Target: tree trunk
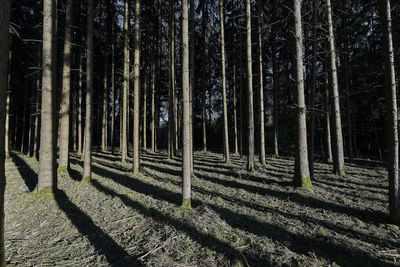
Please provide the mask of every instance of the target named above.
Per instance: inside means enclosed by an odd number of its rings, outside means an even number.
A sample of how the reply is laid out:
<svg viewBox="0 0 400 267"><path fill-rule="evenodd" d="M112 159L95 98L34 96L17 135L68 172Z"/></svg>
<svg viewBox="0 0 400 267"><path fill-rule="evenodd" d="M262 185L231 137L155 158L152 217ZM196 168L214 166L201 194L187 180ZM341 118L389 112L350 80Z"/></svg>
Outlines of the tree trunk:
<svg viewBox="0 0 400 267"><path fill-rule="evenodd" d="M224 154L224 159L226 163L230 163L229 146L228 124L227 111L227 107L226 80L226 76L225 49L224 26L224 2L225 1L221 0L219 1L220 13L220 27L221 33L220 31L221 37L221 53L222 75L222 92L223 114L223 120L224 124L223 126Z"/></svg>
<svg viewBox="0 0 400 267"><path fill-rule="evenodd" d="M151 71L151 151L154 152L155 152L155 69L154 62L152 62Z"/></svg>
<svg viewBox="0 0 400 267"><path fill-rule="evenodd" d="M144 150L147 150L147 129L147 89L146 76L144 73L143 78L144 87L143 96L143 146Z"/></svg>
<svg viewBox="0 0 400 267"><path fill-rule="evenodd" d="M9 52L9 23L11 0L0 0L0 73L0 99L3 99L0 102L0 266L6 266L4 242L4 234L5 230L4 227L5 221L4 206L6 182L5 169L5 140L6 100L7 88L8 87L7 80Z"/></svg>
<svg viewBox="0 0 400 267"><path fill-rule="evenodd" d="M308 161L307 140L306 117L306 111L304 93L303 55L303 49L302 26L300 2L297 0L293 0L293 21L294 25L293 30L294 37L293 44L293 51L294 55L292 67L293 77L295 84L294 102L295 102L295 127L296 134L295 147L296 151L295 158L295 168L294 179L293 181L295 186L303 187L312 190L312 186L310 177Z"/></svg>
<svg viewBox="0 0 400 267"><path fill-rule="evenodd" d="M59 166L58 171L59 173L68 171L69 163L69 137L70 115L70 98L71 76L71 69L72 47L71 45L72 41L72 26L71 28L73 1L71 0L67 0L66 5L66 16L65 27L64 44L63 67L63 74L62 85L61 100L59 124L60 124L60 137Z"/></svg>
<svg viewBox="0 0 400 267"><path fill-rule="evenodd" d="M383 39L385 63L385 79L386 95L388 119L388 137L389 143L388 168L389 190L389 213L392 220L398 223L400 222L400 198L399 175L399 150L397 120L397 108L396 85L394 58L394 53L392 37L392 30L391 9L389 0L380 0L380 13L382 24Z"/></svg>
<svg viewBox="0 0 400 267"><path fill-rule="evenodd" d="M78 126L77 132L78 136L77 137L77 150L79 155L83 153L82 145L83 141L82 134L83 123L82 116L82 105L83 101L82 100L83 96L82 92L83 92L82 84L83 78L83 65L82 61L83 53L83 48L81 48L80 50L79 63L79 67L78 65L79 70L78 87L78 104L77 111L78 115L77 122L77 128Z"/></svg>
<svg viewBox="0 0 400 267"><path fill-rule="evenodd" d="M206 102L206 88L207 84L206 73L206 55L207 33L206 34L207 27L208 15L208 11L207 0L203 5L202 29L202 142L203 152L207 152L207 125Z"/></svg>
<svg viewBox="0 0 400 267"><path fill-rule="evenodd" d="M56 89L54 80L55 76L52 72L56 69L55 67L54 56L56 52L55 41L56 19L56 9L55 2L50 0L43 0L43 44L42 61L43 65L42 72L42 95L41 118L40 146L39 157L39 170L37 190L46 193L57 190L56 160L55 156L56 142L55 138L57 129L54 122L56 113L55 108L55 99Z"/></svg>
<svg viewBox="0 0 400 267"><path fill-rule="evenodd" d="M122 130L121 149L122 149L121 153L121 161L124 163L126 160L128 149L127 142L128 144L127 136L127 132L129 129L127 124L129 119L129 106L128 108L129 94L130 72L129 68L130 62L129 43L129 23L130 19L129 14L129 0L125 0L124 7L124 72L123 89L122 112L122 127L121 132Z"/></svg>
<svg viewBox="0 0 400 267"><path fill-rule="evenodd" d="M103 97L102 110L102 121L101 125L102 131L101 129L102 134L101 145L101 150L106 152L107 148L107 131L108 105L108 58L108 54L106 50L105 52L104 59L105 61L103 83L103 94L102 99Z"/></svg>
<svg viewBox="0 0 400 267"><path fill-rule="evenodd" d="M190 0L190 55L190 108L190 164L191 174L194 175L193 154L193 94L195 82L195 37L194 33L195 29L194 30L195 24L195 17L194 0Z"/></svg>
<svg viewBox="0 0 400 267"><path fill-rule="evenodd" d="M93 92L93 82L94 78L93 67L94 69L93 61L94 53L93 40L94 34L93 29L94 11L93 0L88 0L87 26L87 60L86 81L87 79L86 88L86 107L85 130L85 137L84 160L83 177L82 182L90 182L91 178L91 172L92 150L92 129L93 125L92 114Z"/></svg>
<svg viewBox="0 0 400 267"><path fill-rule="evenodd" d="M0 88L7 88L6 93L6 101L5 122L5 138L4 136L5 142L5 157L9 157L10 156L9 151L10 153L10 131L9 133L10 127L10 111L11 97L10 82L11 74L10 76L11 69L11 65L12 55L11 51L8 46L5 49L9 50L8 59L8 71L7 76L4 77L6 84L5 86ZM1 40L5 40L2 42L5 42L8 38L9 40L9 35L7 33L7 38ZM9 22L5 21L7 28ZM9 10L5 8L5 12L9 12ZM10 0L5 0L6 3ZM3 239L1 239L0 242L2 242ZM10 18L6 18L4 19L8 19ZM9 3L6 4L10 5ZM0 52L2 51L1 49Z"/></svg>
<svg viewBox="0 0 400 267"><path fill-rule="evenodd" d="M336 60L335 43L332 18L331 2L330 0L326 0L326 8L328 22L328 26L329 58L329 76L331 97L333 112L333 124L334 128L333 135L334 144L333 155L333 163L334 165L333 172L338 175L345 176L344 164L343 141L341 120L340 107L340 102L338 86L337 71Z"/></svg>
<svg viewBox="0 0 400 267"><path fill-rule="evenodd" d="M316 0L313 0L313 19L312 40L313 38L312 45L312 55L311 78L311 94L310 98L311 98L310 104L311 110L311 122L310 137L310 141L309 148L310 146L309 156L309 160L310 178L313 179L314 177L314 154L315 132L315 103L316 87L317 65L317 14L318 10L317 9Z"/></svg>
<svg viewBox="0 0 400 267"><path fill-rule="evenodd" d="M133 137L133 172L139 172L140 164L140 155L139 138L140 116L140 56L141 38L140 29L140 19L141 15L140 8L140 0L136 0L135 11L135 37L134 42L135 40L134 48L135 46L134 53L134 114Z"/></svg>
<svg viewBox="0 0 400 267"><path fill-rule="evenodd" d="M170 33L169 52L170 56L169 60L170 68L170 73L169 96L168 119L168 130L169 128L168 137L168 158L173 159L176 153L176 140L175 138L176 134L175 103L176 102L175 97L175 26L174 5L174 1L170 0L170 16L169 29Z"/></svg>
<svg viewBox="0 0 400 267"><path fill-rule="evenodd" d="M247 168L250 172L255 170L254 159L254 131L253 98L252 63L252 54L251 31L251 0L246 0L246 18L247 40L247 71L248 93L248 154L248 164Z"/></svg>
<svg viewBox="0 0 400 267"><path fill-rule="evenodd" d="M331 121L330 115L331 111L329 101L330 97L329 92L329 84L328 71L326 67L324 75L325 83L325 125L326 131L325 135L326 145L326 159L329 163L333 162L332 157L331 136L331 131L330 127ZM327 61L327 57L325 61L326 63Z"/></svg>
<svg viewBox="0 0 400 267"><path fill-rule="evenodd" d="M234 133L234 154L237 155L238 155L239 152L238 147L238 139L237 120L237 93L236 91L237 87L237 83L236 64L234 60L233 67L233 113Z"/></svg>
<svg viewBox="0 0 400 267"><path fill-rule="evenodd" d="M115 50L114 35L115 37L114 30L115 28L114 23L115 25L114 16L114 12L111 12L110 18L111 28L111 37L109 40L111 43L111 96L111 121L110 130L111 148L113 153L114 153L115 141ZM115 11L114 10L114 4L111 10Z"/></svg>
<svg viewBox="0 0 400 267"><path fill-rule="evenodd" d="M279 120L278 102L279 84L279 73L277 61L277 51L275 42L276 42L275 38L273 39L272 50L272 54L273 76L273 128L274 150L274 155L275 157L279 157L279 141L278 143L279 128L278 124ZM272 31L274 34L274 28L276 27L273 27Z"/></svg>
<svg viewBox="0 0 400 267"><path fill-rule="evenodd" d="M261 1L263 0L258 0L257 5L258 17L257 15L258 23L258 55L259 77L259 109L260 131L260 154L259 159L260 163L264 165L266 164L265 153L265 138L264 127L265 129L264 122L264 92L263 85L264 87L263 78L263 63L262 56L263 58L262 45L262 10Z"/></svg>
<svg viewBox="0 0 400 267"><path fill-rule="evenodd" d="M182 166L183 170L182 201L182 206L187 207L191 207L191 186L190 153L190 137L190 106L189 63L189 48L188 27L189 29L188 20L188 4L187 0L182 0L182 47L183 51L182 68L182 79L183 101L183 147Z"/></svg>
<svg viewBox="0 0 400 267"><path fill-rule="evenodd" d="M345 1L344 3L345 7L344 22L344 62L345 82L345 86L346 90L345 94L346 98L346 106L347 106L346 110L348 133L348 148L349 160L352 161L353 159L353 144L352 139L353 141L352 134L351 109L350 110L351 105L350 100L350 81L349 58L349 47L348 43L347 26L347 12L349 11L347 7L347 3Z"/></svg>

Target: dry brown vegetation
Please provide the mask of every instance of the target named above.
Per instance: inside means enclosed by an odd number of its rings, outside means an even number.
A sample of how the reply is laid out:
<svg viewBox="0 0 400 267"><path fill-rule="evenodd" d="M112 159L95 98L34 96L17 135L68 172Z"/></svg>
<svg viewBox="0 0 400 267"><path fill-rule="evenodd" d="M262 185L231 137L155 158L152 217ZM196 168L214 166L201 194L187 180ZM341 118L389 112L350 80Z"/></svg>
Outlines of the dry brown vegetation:
<svg viewBox="0 0 400 267"><path fill-rule="evenodd" d="M72 156L70 176L59 176L59 187L62 191L52 200L28 192L33 189L37 179L38 162L22 154L14 154L6 163L7 186L6 195L6 247L8 264L26 266L122 266L126 265L173 266L247 266L290 265L309 266L371 266L400 265L400 231L398 227L387 223L387 173L382 167L349 165L346 178L331 175L331 166L324 164L315 164L314 193L289 186L293 173L293 160L289 158L267 158L267 166L258 165L255 173L246 172L246 158L232 156L230 164L223 164L221 154L197 152L195 156L195 176L192 180L193 195L192 210L181 208L181 159L167 160L166 153L151 154L146 152L142 153L142 172L131 174L131 162L120 164L120 156L96 152L94 156L92 184L84 184L78 181L82 176L82 162L77 155Z"/></svg>

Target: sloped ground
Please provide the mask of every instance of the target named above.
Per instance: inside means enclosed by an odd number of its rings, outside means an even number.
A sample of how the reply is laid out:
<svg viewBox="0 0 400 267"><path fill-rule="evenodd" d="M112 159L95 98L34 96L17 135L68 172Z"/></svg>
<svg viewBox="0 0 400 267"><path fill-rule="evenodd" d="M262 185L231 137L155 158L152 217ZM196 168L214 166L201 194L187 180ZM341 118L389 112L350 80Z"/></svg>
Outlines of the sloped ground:
<svg viewBox="0 0 400 267"><path fill-rule="evenodd" d="M221 164L221 155L209 153L195 153L195 177L192 182L193 198L193 210L185 210L180 207L181 197L181 166L179 158L167 161L165 153L152 154L142 153L142 173L134 175L130 173L131 163L121 164L118 156L107 153L95 153L93 165L94 179L91 185L81 183L82 164L79 157L72 155L70 176L59 177L59 188L64 192L55 200L49 200L27 192L34 187L37 177L38 164L36 160L20 154L14 154L6 163L6 172L8 181L6 193L6 241L7 263L11 265L32 266L212 266L278 266L325 266L329 265L352 266L381 266L400 265L400 231L398 227L387 223L387 172L381 168L362 167L354 165L347 168L347 178L341 178L330 174L331 166L324 164L316 164L316 176L313 193L289 186L293 173L293 159L268 159L267 167L258 166L256 173L245 172L246 159L234 156L232 165Z"/></svg>

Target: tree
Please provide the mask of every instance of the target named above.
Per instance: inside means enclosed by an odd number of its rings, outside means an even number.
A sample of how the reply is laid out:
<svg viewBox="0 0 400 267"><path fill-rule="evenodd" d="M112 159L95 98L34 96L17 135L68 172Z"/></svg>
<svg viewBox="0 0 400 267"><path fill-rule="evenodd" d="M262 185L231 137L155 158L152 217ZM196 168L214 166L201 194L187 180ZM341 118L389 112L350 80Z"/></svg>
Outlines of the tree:
<svg viewBox="0 0 400 267"><path fill-rule="evenodd" d="M264 87L263 78L264 80L263 71L263 63L262 56L263 58L262 33L262 5L261 0L257 0L257 10L258 44L258 58L259 82L259 104L260 136L260 153L259 160L261 164L266 164L265 153L265 146L264 115L264 92L263 85Z"/></svg>
<svg viewBox="0 0 400 267"><path fill-rule="evenodd" d="M183 52L182 65L182 79L183 101L183 147L182 166L183 172L182 195L183 199L182 202L182 206L187 207L191 207L191 180L190 151L190 137L190 112L189 67L189 43L188 6L188 0L182 0L182 48Z"/></svg>
<svg viewBox="0 0 400 267"><path fill-rule="evenodd" d="M39 163L39 173L38 178L37 191L45 193L53 193L57 188L56 159L56 133L57 129L54 122L56 118L55 103L56 88L54 79L55 63L54 61L56 52L55 40L56 22L56 11L55 2L51 0L43 0L43 29L42 76L42 96L40 138Z"/></svg>
<svg viewBox="0 0 400 267"><path fill-rule="evenodd" d="M121 133L122 137L121 142L122 153L121 156L121 160L123 163L126 161L126 157L128 152L127 141L127 123L129 112L128 107L129 95L128 97L129 90L130 74L129 67L130 63L129 42L129 0L125 0L124 7L124 62L123 66L124 70L123 91L122 102L122 118L120 115L120 120L122 119L122 124Z"/></svg>
<svg viewBox="0 0 400 267"><path fill-rule="evenodd" d="M133 136L133 172L139 172L140 164L140 152L139 141L140 109L140 49L141 43L140 22L141 13L140 10L140 0L136 0L135 11L135 33L134 42L135 40L134 49L134 113Z"/></svg>
<svg viewBox="0 0 400 267"><path fill-rule="evenodd" d="M64 44L63 67L62 89L61 93L60 116L59 120L60 126L60 134L59 163L58 173L67 172L68 167L69 151L69 140L70 112L70 98L71 76L71 69L72 45L71 47L72 39L72 27L73 0L66 0L66 16L65 27Z"/></svg>
<svg viewBox="0 0 400 267"><path fill-rule="evenodd" d="M0 99L3 99L0 102L0 267L6 267L5 257L4 236L4 225L5 221L4 206L4 197L6 184L5 167L5 126L6 104L6 94L8 83L8 69L9 47L9 23L11 0L0 0L0 39L2 40L0 43Z"/></svg>
<svg viewBox="0 0 400 267"><path fill-rule="evenodd" d="M302 27L300 3L298 0L293 0L293 21L294 25L293 30L293 62L292 66L295 94L294 92L295 110L295 129L296 133L295 144L295 160L294 185L297 186L312 189L309 170L308 160L307 141L306 118L306 111L304 93L303 55L303 46Z"/></svg>
<svg viewBox="0 0 400 267"><path fill-rule="evenodd" d="M208 13L207 0L203 1L202 22L202 149L204 152L207 151L207 126L206 103L206 85L207 87L206 78L206 56L207 34L207 27Z"/></svg>
<svg viewBox="0 0 400 267"><path fill-rule="evenodd" d="M230 163L229 146L228 123L227 110L227 106L226 81L226 77L225 48L224 25L224 2L225 1L221 0L219 1L220 13L220 23L221 45L221 53L222 75L222 92L223 114L223 118L224 126L223 124L224 148L224 159L226 163Z"/></svg>
<svg viewBox="0 0 400 267"><path fill-rule="evenodd" d="M253 85L252 78L253 80L252 71L252 54L251 31L251 0L246 0L246 20L247 38L246 42L247 46L247 71L248 93L248 154L248 164L247 169L250 171L254 171L255 168L254 163L254 117L253 112L254 114L253 107Z"/></svg>
<svg viewBox="0 0 400 267"><path fill-rule="evenodd" d="M175 99L175 21L174 4L174 0L170 0L169 37L170 38L169 43L169 62L170 66L169 71L170 71L169 76L169 92L168 115L168 158L173 159L176 154L176 121L175 117L176 112L175 105L176 100Z"/></svg>
<svg viewBox="0 0 400 267"><path fill-rule="evenodd" d="M330 89L331 100L332 104L333 126L333 166L334 164L333 171L334 173L342 176L345 176L344 163L343 141L340 108L340 102L338 85L337 70L336 60L335 41L333 29L331 2L330 0L326 0L326 8L328 31L329 55L328 64L329 68L328 69Z"/></svg>
<svg viewBox="0 0 400 267"><path fill-rule="evenodd" d="M93 44L93 25L94 13L93 0L88 0L87 23L87 66L86 73L87 77L86 88L86 106L85 129L85 135L84 160L83 177L82 182L90 182L91 178L91 172L92 150L92 129L93 125L92 118L93 89L93 81L94 77L93 70L94 65L93 64L94 49Z"/></svg>
<svg viewBox="0 0 400 267"><path fill-rule="evenodd" d="M379 4L383 42L385 65L384 63L385 73L385 90L386 94L387 118L387 131L389 143L388 144L388 165L389 193L389 213L391 220L400 224L400 197L399 174L399 157L398 122L397 105L396 84L396 80L394 60L394 52L392 34L392 30L391 9L390 0L380 0Z"/></svg>

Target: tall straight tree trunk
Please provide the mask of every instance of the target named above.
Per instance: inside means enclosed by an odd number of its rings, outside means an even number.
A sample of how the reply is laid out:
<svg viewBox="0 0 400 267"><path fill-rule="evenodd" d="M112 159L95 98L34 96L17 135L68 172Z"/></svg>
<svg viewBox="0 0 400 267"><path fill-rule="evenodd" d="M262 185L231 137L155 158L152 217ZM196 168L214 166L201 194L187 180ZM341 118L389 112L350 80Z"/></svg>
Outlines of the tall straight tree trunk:
<svg viewBox="0 0 400 267"><path fill-rule="evenodd" d="M352 161L353 159L353 141L352 134L353 136L352 129L351 116L351 112L350 105L351 107L350 98L350 81L349 58L349 50L348 37L347 26L348 28L347 21L347 16L348 16L347 12L349 12L348 6L347 2L343 2L345 6L344 11L345 9L344 20L344 62L345 82L345 86L346 90L345 94L346 98L346 104L347 108L346 109L347 124L348 143L347 141L348 148L349 160Z"/></svg>
<svg viewBox="0 0 400 267"><path fill-rule="evenodd" d="M143 78L143 84L144 82L143 89L143 128L143 146L144 150L147 150L147 111L147 87L146 76L144 73Z"/></svg>
<svg viewBox="0 0 400 267"><path fill-rule="evenodd" d="M170 40L169 41L169 52L170 56L169 60L170 68L170 74L169 95L168 126L169 130L168 135L168 145L169 143L168 149L169 153L168 154L168 158L173 159L176 153L176 138L175 140L176 132L176 128L175 123L176 125L175 114L175 79L175 25L174 4L174 0L170 0L170 12L169 31L170 31L169 35Z"/></svg>
<svg viewBox="0 0 400 267"><path fill-rule="evenodd" d="M259 110L260 130L260 155L259 159L261 164L266 165L265 152L265 138L264 127L265 129L264 122L264 92L263 85L264 87L263 78L263 63L262 56L263 58L262 45L262 7L261 0L257 0L257 7L258 17L257 15L258 23L258 63L259 69L258 67L259 73L259 106L260 112Z"/></svg>
<svg viewBox="0 0 400 267"><path fill-rule="evenodd" d="M72 24L73 0L67 0L66 5L66 16L65 27L64 44L63 67L63 76L62 83L61 100L59 124L60 124L60 138L59 165L58 172L60 173L68 171L69 163L69 141L70 113L70 98L71 76L71 69L72 47L71 45L72 41Z"/></svg>
<svg viewBox="0 0 400 267"><path fill-rule="evenodd" d="M255 167L254 162L254 127L253 94L252 59L252 54L251 31L251 0L246 0L246 18L247 40L246 42L247 46L247 71L248 93L248 164L247 169L250 171L254 171Z"/></svg>
<svg viewBox="0 0 400 267"><path fill-rule="evenodd" d="M155 69L154 62L152 62L151 71L151 151L154 152L155 152Z"/></svg>
<svg viewBox="0 0 400 267"><path fill-rule="evenodd" d="M83 52L83 48L81 48L80 50L79 63L79 67L78 65L79 70L78 85L78 98L77 117L78 115L77 122L77 148L78 154L82 154L83 150L82 146L83 142L82 131L83 126L82 113L82 106L83 100L82 102L83 94L82 82L83 80L83 64L82 60Z"/></svg>
<svg viewBox="0 0 400 267"><path fill-rule="evenodd" d="M115 27L114 12L114 5L109 9L113 10L109 13L110 18L111 28L111 38L109 38L109 40L111 44L111 93L111 118L110 133L111 149L114 154L115 140L115 52L114 31Z"/></svg>
<svg viewBox="0 0 400 267"><path fill-rule="evenodd" d="M5 140L6 100L7 88L8 86L7 81L9 50L9 23L11 0L0 0L0 40L1 38L0 47L0 99L2 99L0 102L0 267L6 267L4 240L4 234L5 230L4 226L5 222L4 206L6 181L5 170Z"/></svg>
<svg viewBox="0 0 400 267"><path fill-rule="evenodd" d="M194 33L195 29L194 30L195 24L195 17L194 0L190 0L190 164L191 174L194 175L193 154L193 94L195 82L195 37Z"/></svg>
<svg viewBox="0 0 400 267"><path fill-rule="evenodd" d="M56 68L55 67L54 56L56 52L55 41L54 42L56 27L56 10L55 1L49 0L43 0L43 50L42 54L43 58L42 79L42 96L41 119L40 147L39 156L39 170L37 190L45 193L55 191L57 188L56 161L55 155L56 143L55 137L57 129L54 122L55 118L55 99L56 90L53 72Z"/></svg>
<svg viewBox="0 0 400 267"><path fill-rule="evenodd" d="M91 172L92 150L92 129L93 125L92 114L93 92L93 85L94 75L93 70L94 66L93 64L94 50L93 41L94 34L93 29L94 11L93 0L88 0L87 25L87 53L86 86L86 106L85 129L85 137L84 160L83 177L82 182L90 182L91 178Z"/></svg>
<svg viewBox="0 0 400 267"><path fill-rule="evenodd" d="M244 102L244 81L243 77L241 73L243 69L243 54L244 44L241 30L239 29L240 48L239 49L239 64L240 68L239 89L239 96L240 100L239 105L239 115L240 125L239 129L240 143L239 145L240 149L240 155L243 156L244 152L243 148L244 144L244 110L243 110L245 105Z"/></svg>
<svg viewBox="0 0 400 267"><path fill-rule="evenodd" d="M316 63L317 57L317 9L316 0L313 0L313 30L312 34L313 38L312 45L312 55L311 78L311 97L310 95L311 101L311 122L310 137L310 141L309 148L310 146L309 157L309 162L310 176L313 180L314 176L314 159L315 125L315 101L316 89L317 61Z"/></svg>
<svg viewBox="0 0 400 267"><path fill-rule="evenodd" d="M121 161L124 163L126 160L128 149L127 143L128 143L127 137L127 133L129 129L127 124L129 119L129 93L130 73L129 68L130 62L129 43L129 20L130 22L129 13L129 0L125 0L124 7L124 71L123 88L122 111L122 129L121 150L122 148L121 155Z"/></svg>
<svg viewBox="0 0 400 267"><path fill-rule="evenodd" d="M296 0L293 0L293 21L294 25L293 30L293 51L294 55L292 67L294 77L295 87L294 99L296 108L295 113L295 129L296 133L295 148L296 148L295 161L294 185L312 190L312 186L310 177L308 161L307 141L306 118L306 111L304 93L303 55L303 46L302 29L301 12L300 1Z"/></svg>
<svg viewBox="0 0 400 267"><path fill-rule="evenodd" d="M324 81L325 88L325 127L326 131L325 135L326 151L326 158L327 162L333 162L332 157L331 136L331 131L330 127L331 123L330 113L331 113L330 105L329 84L328 71L326 67L325 70L324 76L325 82ZM327 58L324 61L327 62ZM326 63L324 64L327 65Z"/></svg>
<svg viewBox="0 0 400 267"><path fill-rule="evenodd" d="M223 118L224 126L223 124L224 155L224 159L226 163L230 163L229 146L228 124L227 111L227 107L226 80L226 69L225 56L226 58L225 51L225 47L224 24L224 2L225 1L221 0L219 1L220 13L220 27L221 33L220 31L221 37L221 53L222 75L222 92L223 114Z"/></svg>
<svg viewBox="0 0 400 267"><path fill-rule="evenodd" d="M5 137L4 135L5 143L5 157L9 158L10 146L10 109L11 99L10 80L11 77L10 73L11 67L12 53L10 49L9 49L10 45L10 43L8 49L7 47L5 48L9 50L8 58L8 71L7 76L3 79L6 79L6 86L0 88L7 88L6 93L6 101L5 122ZM3 40L3 42L7 40L8 39L10 39L10 41L11 43L11 39L7 33L7 38ZM8 22L7 20L5 25L8 27ZM5 12L9 12L9 10L5 9L4 8ZM10 0L5 0L6 3ZM1 238L0 243L2 239Z"/></svg>
<svg viewBox="0 0 400 267"><path fill-rule="evenodd" d="M140 8L140 0L136 0L135 11L135 35L134 42L135 40L134 48L135 46L134 53L134 113L133 136L133 172L139 172L140 164L140 151L139 142L140 128L139 130L140 124L140 45L141 47L140 20L141 15Z"/></svg>
<svg viewBox="0 0 400 267"><path fill-rule="evenodd" d="M183 51L182 66L182 79L183 101L183 146L182 167L183 171L182 198L182 206L187 207L191 207L191 186L190 153L191 152L190 147L191 142L190 141L190 106L189 63L189 41L188 34L189 36L188 9L188 4L187 0L182 0L182 47Z"/></svg>
<svg viewBox="0 0 400 267"><path fill-rule="evenodd" d="M102 138L101 139L101 150L106 152L107 148L107 131L108 105L108 53L106 49L104 52L104 61L105 59L104 66L103 89L103 93L102 100L103 100L102 107L102 117L101 130L101 134ZM108 43L108 40L107 42L108 37L106 32L106 45L105 43L106 47Z"/></svg>
<svg viewBox="0 0 400 267"><path fill-rule="evenodd" d="M333 172L338 175L345 176L344 163L343 141L341 120L340 107L340 102L338 86L337 71L336 58L335 43L332 18L331 2L330 0L326 0L326 10L328 22L328 26L329 58L329 76L331 97L333 112L333 127L334 125L333 134L334 145L333 154Z"/></svg>
<svg viewBox="0 0 400 267"><path fill-rule="evenodd" d="M279 127L278 123L279 121L278 103L279 83L279 73L277 61L277 51L275 42L275 38L273 39L272 50L272 56L273 78L273 128L274 150L274 155L275 157L279 157L279 141L278 143ZM272 30L273 34L274 32L275 28L273 25Z"/></svg>
<svg viewBox="0 0 400 267"><path fill-rule="evenodd" d="M238 139L237 120L237 91L236 93L237 87L237 83L236 64L234 59L233 68L233 113L234 133L234 154L237 155L238 155L239 152L238 147Z"/></svg>
<svg viewBox="0 0 400 267"><path fill-rule="evenodd" d="M391 9L389 0L379 0L380 8L380 13L382 24L382 32L385 62L385 81L388 121L388 145L389 149L388 160L389 197L389 210L390 218L395 222L400 223L400 197L399 174L399 154L398 129L396 85L394 58L394 53L392 37L392 30Z"/></svg>
<svg viewBox="0 0 400 267"><path fill-rule="evenodd" d="M207 84L206 73L206 51L207 39L207 35L206 30L207 32L208 10L207 1L203 4L202 27L202 148L203 152L207 152L207 125L206 102L206 88Z"/></svg>

